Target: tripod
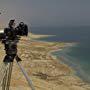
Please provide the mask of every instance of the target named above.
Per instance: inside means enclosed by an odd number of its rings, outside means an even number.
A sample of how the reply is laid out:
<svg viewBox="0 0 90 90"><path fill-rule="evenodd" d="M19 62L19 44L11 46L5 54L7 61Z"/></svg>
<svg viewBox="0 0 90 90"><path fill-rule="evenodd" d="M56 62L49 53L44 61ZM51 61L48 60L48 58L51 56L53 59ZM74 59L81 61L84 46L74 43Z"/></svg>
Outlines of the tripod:
<svg viewBox="0 0 90 90"><path fill-rule="evenodd" d="M13 62L4 62L6 67L5 71L4 74L5 72L3 79L2 86L2 90L10 90L10 85L12 72L13 64ZM18 65L20 69L27 81L29 86L30 86L32 90L35 90L35 86L34 88L32 81L28 75L27 73L22 66L21 67L20 61L23 61L16 55L15 57L17 64ZM9 59L9 61L10 61L10 60Z"/></svg>
<svg viewBox="0 0 90 90"><path fill-rule="evenodd" d="M19 62L22 61L18 56L17 53L17 42L20 40L18 39L14 41L11 40L10 42L10 40L5 43L5 47L6 55L3 61L5 64L6 70L5 68L3 79L2 86L2 90L9 90L10 86L12 72L13 64L14 59L16 59L17 65L18 65L20 69L27 81L29 86L30 86L32 90L35 90L34 85L33 87L32 81L25 70L24 69Z"/></svg>
<svg viewBox="0 0 90 90"><path fill-rule="evenodd" d="M2 90L9 90L11 79L12 72L13 66L13 60L10 61L11 57L7 55L6 55L4 59L4 63L6 68L5 69L3 79L2 86ZM21 61L21 60L16 54L15 58L17 62ZM14 59L14 56L11 58ZM8 61L6 61L7 59ZM10 60L8 60L8 59L9 59Z"/></svg>

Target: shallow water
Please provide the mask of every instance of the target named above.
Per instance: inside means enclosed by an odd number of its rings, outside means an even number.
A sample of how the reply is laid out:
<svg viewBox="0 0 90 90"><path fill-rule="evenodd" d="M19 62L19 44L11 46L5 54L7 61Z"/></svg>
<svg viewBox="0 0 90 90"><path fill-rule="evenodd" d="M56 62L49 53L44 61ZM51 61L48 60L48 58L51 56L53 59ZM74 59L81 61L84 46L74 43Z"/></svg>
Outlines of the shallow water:
<svg viewBox="0 0 90 90"><path fill-rule="evenodd" d="M68 64L76 70L77 70L77 73L76 74L81 77L85 80L90 82L90 27L88 26L84 27L85 26L81 27L58 27L54 28L56 27L44 27L32 28L32 32L38 34L46 34L55 35L57 36L47 38L43 38L39 40L48 41L56 41L60 42L58 41L69 42L76 42L80 43L76 45L71 47L72 48L66 48L62 51L64 52L58 51L53 54L56 55L59 59L62 55L63 56L65 60L64 62Z"/></svg>
<svg viewBox="0 0 90 90"><path fill-rule="evenodd" d="M90 66L84 64L87 64L86 61L82 60L84 61L80 61L83 59L80 59L75 56L74 57L74 53L73 55L69 55L72 54L73 49L72 51L71 49L78 46L76 46L69 48L65 48L64 50L51 53L56 56L58 57L56 58L63 58L62 62L68 65L76 71L75 74L81 78L85 81L90 83L90 72L89 68Z"/></svg>

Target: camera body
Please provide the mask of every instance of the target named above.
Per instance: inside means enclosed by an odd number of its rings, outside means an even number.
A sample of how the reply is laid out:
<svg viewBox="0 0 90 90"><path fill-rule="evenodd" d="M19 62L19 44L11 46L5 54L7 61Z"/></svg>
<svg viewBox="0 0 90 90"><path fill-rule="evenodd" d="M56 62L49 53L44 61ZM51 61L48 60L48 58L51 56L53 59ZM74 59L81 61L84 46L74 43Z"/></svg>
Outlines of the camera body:
<svg viewBox="0 0 90 90"><path fill-rule="evenodd" d="M22 36L27 36L28 34L28 26L22 22L15 28L15 30L17 35Z"/></svg>
<svg viewBox="0 0 90 90"><path fill-rule="evenodd" d="M7 55L13 55L17 53L17 44L20 39L20 36L27 36L28 34L28 26L25 24L24 23L20 23L13 31L11 28L5 28L4 30L0 31L0 39L5 46L5 50Z"/></svg>
<svg viewBox="0 0 90 90"><path fill-rule="evenodd" d="M22 22L23 24L20 23L15 29L13 32L15 34L17 35L15 36L28 36L28 26ZM3 28L1 31L0 29L0 40L4 39L5 36ZM9 35L11 31L8 30L8 35ZM13 36L13 35L12 34L12 36Z"/></svg>

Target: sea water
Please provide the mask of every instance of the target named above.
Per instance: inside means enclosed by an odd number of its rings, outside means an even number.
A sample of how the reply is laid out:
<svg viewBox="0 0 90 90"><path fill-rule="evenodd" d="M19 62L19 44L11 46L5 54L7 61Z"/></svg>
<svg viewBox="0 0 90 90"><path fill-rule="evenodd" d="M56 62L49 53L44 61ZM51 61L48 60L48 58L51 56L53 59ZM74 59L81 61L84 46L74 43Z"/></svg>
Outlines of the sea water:
<svg viewBox="0 0 90 90"><path fill-rule="evenodd" d="M30 30L34 33L39 34L56 35L55 36L46 38L41 38L40 40L46 41L50 41L65 42L72 42L79 43L71 47L67 48L66 47L63 51L59 51L52 53L55 55L59 58L63 56L65 60L63 61L75 69L77 72L76 74L81 77L85 80L89 82L90 82L90 26L82 26L78 27L34 27Z"/></svg>

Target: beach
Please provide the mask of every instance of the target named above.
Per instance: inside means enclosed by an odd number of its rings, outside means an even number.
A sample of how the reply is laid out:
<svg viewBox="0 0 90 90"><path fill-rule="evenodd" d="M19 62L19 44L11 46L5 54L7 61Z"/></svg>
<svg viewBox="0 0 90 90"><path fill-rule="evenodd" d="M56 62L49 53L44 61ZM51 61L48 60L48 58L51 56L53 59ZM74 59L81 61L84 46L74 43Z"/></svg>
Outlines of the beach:
<svg viewBox="0 0 90 90"><path fill-rule="evenodd" d="M29 35L28 37L23 37L18 44L18 54L22 60L21 64L25 69L27 72L29 76L32 80L34 86L36 90L90 90L90 85L74 74L75 71L70 67L66 64L62 63L63 61L63 59L58 60L58 58L52 55L52 51L53 52L64 49L66 47L70 45L72 45L72 43L70 44L71 43L55 42L44 42L36 40L30 40L30 39ZM15 61L14 60L13 73L12 71L11 86L11 90L32 90L29 87L27 82L22 74L22 73L17 65ZM2 44L0 44L0 57L1 61L0 61L2 64L2 61L5 55L3 48L4 50L4 48ZM38 37L36 34L35 39Z"/></svg>

